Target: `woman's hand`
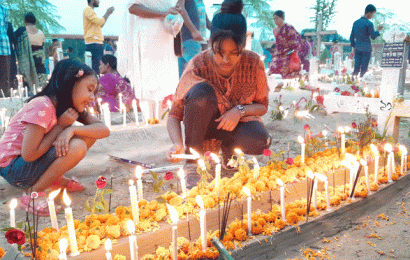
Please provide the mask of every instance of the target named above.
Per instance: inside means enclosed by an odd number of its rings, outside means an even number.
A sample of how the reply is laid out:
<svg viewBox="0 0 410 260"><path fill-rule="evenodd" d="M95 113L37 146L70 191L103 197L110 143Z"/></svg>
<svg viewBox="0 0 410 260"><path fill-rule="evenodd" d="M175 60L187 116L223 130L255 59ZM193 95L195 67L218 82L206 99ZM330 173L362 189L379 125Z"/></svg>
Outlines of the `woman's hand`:
<svg viewBox="0 0 410 260"><path fill-rule="evenodd" d="M228 131L233 131L236 127L241 117L241 112L235 107L231 109L224 114L222 116L215 120L216 122L220 122L217 128L218 129L220 129Z"/></svg>
<svg viewBox="0 0 410 260"><path fill-rule="evenodd" d="M77 120L79 116L78 112L74 109L72 108L68 108L58 119L58 125L59 125L65 128L70 126Z"/></svg>
<svg viewBox="0 0 410 260"><path fill-rule="evenodd" d="M173 163L177 163L181 161L182 161L182 159L172 158L172 154L183 154L185 149L183 145L179 144L174 144L169 151L166 156L167 160L173 162Z"/></svg>
<svg viewBox="0 0 410 260"><path fill-rule="evenodd" d="M70 141L74 134L73 128L69 127L59 134L53 144L55 148L57 156L57 157L61 157L65 156L68 152L69 145L69 141Z"/></svg>

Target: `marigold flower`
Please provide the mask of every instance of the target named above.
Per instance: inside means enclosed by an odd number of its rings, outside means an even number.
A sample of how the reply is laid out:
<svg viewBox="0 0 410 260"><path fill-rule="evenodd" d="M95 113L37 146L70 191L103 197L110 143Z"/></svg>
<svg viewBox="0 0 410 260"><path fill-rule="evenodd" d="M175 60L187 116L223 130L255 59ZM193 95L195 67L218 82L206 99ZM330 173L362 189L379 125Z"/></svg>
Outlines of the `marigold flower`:
<svg viewBox="0 0 410 260"><path fill-rule="evenodd" d="M86 240L86 247L90 249L96 249L100 246L101 242L100 237L96 235L90 235Z"/></svg>

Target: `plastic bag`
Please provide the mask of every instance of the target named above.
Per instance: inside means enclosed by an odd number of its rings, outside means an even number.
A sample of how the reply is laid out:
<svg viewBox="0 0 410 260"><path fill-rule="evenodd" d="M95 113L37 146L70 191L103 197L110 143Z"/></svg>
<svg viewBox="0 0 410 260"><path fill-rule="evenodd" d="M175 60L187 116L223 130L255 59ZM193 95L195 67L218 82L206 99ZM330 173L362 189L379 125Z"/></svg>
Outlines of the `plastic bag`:
<svg viewBox="0 0 410 260"><path fill-rule="evenodd" d="M175 37L177 36L177 35L180 31L182 27L184 22L182 16L179 14L176 15L172 14L168 14L164 19L164 25L167 32L168 32Z"/></svg>
<svg viewBox="0 0 410 260"><path fill-rule="evenodd" d="M298 54L296 53L298 52L292 52L290 59L289 66L290 69L295 70L299 70L300 68L300 59Z"/></svg>

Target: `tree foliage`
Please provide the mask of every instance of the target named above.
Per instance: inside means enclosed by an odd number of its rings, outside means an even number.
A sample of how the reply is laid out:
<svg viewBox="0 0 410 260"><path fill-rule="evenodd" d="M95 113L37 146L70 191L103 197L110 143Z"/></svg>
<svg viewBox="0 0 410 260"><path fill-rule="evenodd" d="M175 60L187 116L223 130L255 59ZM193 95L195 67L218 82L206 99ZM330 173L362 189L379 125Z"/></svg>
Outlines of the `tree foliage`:
<svg viewBox="0 0 410 260"><path fill-rule="evenodd" d="M374 40L372 40L372 43L384 43L383 34L383 33L388 31L393 28L396 27L406 32L410 32L410 25L398 19L396 14L392 11L388 9L384 8L378 8L376 13L374 17L374 26L376 30L379 25L383 25L384 29L380 32L380 37L379 37Z"/></svg>
<svg viewBox="0 0 410 260"><path fill-rule="evenodd" d="M315 16L311 17L311 21L315 24L315 31L317 30L319 22L319 14L322 13L322 22L323 20L322 26L322 30L326 30L331 23L336 13L337 13L335 9L337 0L316 0L316 2L310 9L315 11Z"/></svg>
<svg viewBox="0 0 410 260"><path fill-rule="evenodd" d="M57 21L60 17L57 13L56 7L47 0L2 0L1 4L9 10L9 19L15 29L24 25L24 17L28 12L32 12L35 16L37 20L37 27L41 30L46 34L57 33L59 30L64 29Z"/></svg>

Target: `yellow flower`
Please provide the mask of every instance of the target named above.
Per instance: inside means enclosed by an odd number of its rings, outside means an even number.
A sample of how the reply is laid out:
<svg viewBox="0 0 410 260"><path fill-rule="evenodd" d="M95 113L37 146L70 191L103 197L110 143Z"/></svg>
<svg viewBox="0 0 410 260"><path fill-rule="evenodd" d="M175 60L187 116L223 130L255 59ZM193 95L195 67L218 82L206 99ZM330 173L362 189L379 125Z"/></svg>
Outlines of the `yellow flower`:
<svg viewBox="0 0 410 260"><path fill-rule="evenodd" d="M126 260L126 257L125 256L116 254L113 259L114 260Z"/></svg>
<svg viewBox="0 0 410 260"><path fill-rule="evenodd" d="M86 247L90 249L96 249L100 246L101 242L100 237L96 235L90 235L86 240Z"/></svg>
<svg viewBox="0 0 410 260"><path fill-rule="evenodd" d="M0 259L4 257L3 256L5 255L5 253L4 249L0 247Z"/></svg>
<svg viewBox="0 0 410 260"><path fill-rule="evenodd" d="M159 222L163 220L166 217L167 213L165 209L160 209L157 211L156 212L154 216L155 221Z"/></svg>
<svg viewBox="0 0 410 260"><path fill-rule="evenodd" d="M120 220L117 216L111 215L107 220L106 222L108 226L117 225L120 221Z"/></svg>
<svg viewBox="0 0 410 260"><path fill-rule="evenodd" d="M176 207L181 206L183 201L181 197L177 196L179 197L173 197L173 198L169 200L169 204L172 206Z"/></svg>
<svg viewBox="0 0 410 260"><path fill-rule="evenodd" d="M105 231L106 235L106 236L115 238L119 238L121 235L121 230L120 225L115 225L111 226L107 226Z"/></svg>

